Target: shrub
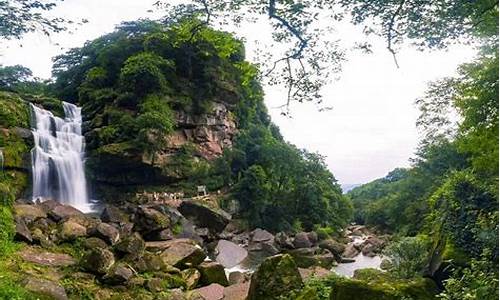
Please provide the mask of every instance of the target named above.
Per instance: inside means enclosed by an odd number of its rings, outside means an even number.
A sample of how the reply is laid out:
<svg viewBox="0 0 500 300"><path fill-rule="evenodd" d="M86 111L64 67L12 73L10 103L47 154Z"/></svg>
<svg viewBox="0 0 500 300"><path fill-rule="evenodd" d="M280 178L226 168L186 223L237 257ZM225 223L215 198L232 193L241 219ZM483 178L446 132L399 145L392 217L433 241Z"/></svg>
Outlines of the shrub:
<svg viewBox="0 0 500 300"><path fill-rule="evenodd" d="M389 270L395 277L400 278L407 279L422 275L425 266L427 262L428 254L428 241L422 237L405 237L400 240L390 244L385 250L384 253L389 259L391 263Z"/></svg>

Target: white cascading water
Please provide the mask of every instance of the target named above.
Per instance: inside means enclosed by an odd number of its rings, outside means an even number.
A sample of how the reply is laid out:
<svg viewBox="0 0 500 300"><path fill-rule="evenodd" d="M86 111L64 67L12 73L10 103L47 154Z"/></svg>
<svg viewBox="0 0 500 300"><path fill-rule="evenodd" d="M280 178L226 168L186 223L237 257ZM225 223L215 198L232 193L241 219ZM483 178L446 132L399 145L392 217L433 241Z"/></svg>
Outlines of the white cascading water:
<svg viewBox="0 0 500 300"><path fill-rule="evenodd" d="M33 181L33 200L41 200L52 199L64 204L70 205L82 211L87 212L91 211L88 195L84 167L84 140L81 130L82 121L81 108L69 103L63 102L65 115L64 119L54 116L51 112L31 104L33 124L34 147L31 152Z"/></svg>

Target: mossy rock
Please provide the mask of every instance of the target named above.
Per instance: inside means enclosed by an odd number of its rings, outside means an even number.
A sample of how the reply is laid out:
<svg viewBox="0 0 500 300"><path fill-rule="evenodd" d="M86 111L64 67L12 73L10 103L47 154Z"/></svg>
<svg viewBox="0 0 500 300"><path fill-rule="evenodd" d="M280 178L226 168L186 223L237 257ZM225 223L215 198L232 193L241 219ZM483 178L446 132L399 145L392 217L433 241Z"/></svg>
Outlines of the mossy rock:
<svg viewBox="0 0 500 300"><path fill-rule="evenodd" d="M252 276L247 300L266 300L279 299L281 295L285 295L291 291L300 289L303 285L302 279L293 258L290 255L287 254L283 255L278 255L270 257L264 260L257 270Z"/></svg>
<svg viewBox="0 0 500 300"><path fill-rule="evenodd" d="M365 269L356 271L354 279L343 278L339 278L333 281L332 290L330 297L331 300L399 300L405 298L416 300L429 300L434 299L437 292L437 288L434 282L427 278L418 278L406 280L392 278L389 274L373 269Z"/></svg>

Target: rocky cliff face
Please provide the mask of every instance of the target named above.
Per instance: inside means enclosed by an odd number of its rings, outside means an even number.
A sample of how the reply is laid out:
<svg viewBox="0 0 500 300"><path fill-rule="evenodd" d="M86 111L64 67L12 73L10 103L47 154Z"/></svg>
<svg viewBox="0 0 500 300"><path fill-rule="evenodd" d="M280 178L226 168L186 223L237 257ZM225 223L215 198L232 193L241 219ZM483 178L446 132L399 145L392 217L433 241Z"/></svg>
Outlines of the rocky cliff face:
<svg viewBox="0 0 500 300"><path fill-rule="evenodd" d="M183 146L189 143L196 144L198 154L205 159L210 160L222 154L223 148L231 146L234 137L237 131L236 124L228 105L224 103L214 102L211 111L202 115L194 115L181 111L176 111L177 129L172 135L168 137L168 143L167 152L175 152Z"/></svg>

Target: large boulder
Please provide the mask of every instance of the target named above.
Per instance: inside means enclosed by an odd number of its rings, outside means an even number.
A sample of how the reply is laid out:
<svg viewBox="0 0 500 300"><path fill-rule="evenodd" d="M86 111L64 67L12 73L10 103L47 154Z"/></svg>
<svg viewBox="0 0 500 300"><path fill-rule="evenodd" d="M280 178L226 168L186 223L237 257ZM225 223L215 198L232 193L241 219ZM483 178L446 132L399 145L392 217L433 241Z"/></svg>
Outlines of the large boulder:
<svg viewBox="0 0 500 300"><path fill-rule="evenodd" d="M23 204L17 204L15 205L14 206L14 212L15 216L22 219L27 223L29 224L34 221L41 218L47 218L47 215L45 211L41 207L37 205Z"/></svg>
<svg viewBox="0 0 500 300"><path fill-rule="evenodd" d="M165 248L160 255L163 261L168 265L183 269L191 267L195 267L204 261L206 254L196 242L188 239L179 239L166 242Z"/></svg>
<svg viewBox="0 0 500 300"><path fill-rule="evenodd" d="M59 204L48 211L48 213L49 217L53 219L54 221L58 222L64 219L66 219L73 216L80 216L84 215L82 212L72 206Z"/></svg>
<svg viewBox="0 0 500 300"><path fill-rule="evenodd" d="M230 215L222 210L213 208L195 201L183 201L179 207L180 213L185 217L193 221L195 225L201 228L207 228L213 233L218 233L222 232L231 219Z"/></svg>
<svg viewBox="0 0 500 300"><path fill-rule="evenodd" d="M330 268L334 262L335 258L329 250L319 248L301 248L287 251L294 259L298 267L303 268L308 268L314 266L320 266L326 268Z"/></svg>
<svg viewBox="0 0 500 300"><path fill-rule="evenodd" d="M148 207L144 207L140 206L137 210L134 216L134 229L144 234L169 228L171 224L170 218L163 213L155 209Z"/></svg>
<svg viewBox="0 0 500 300"><path fill-rule="evenodd" d="M262 242L274 240L274 236L272 234L265 230L258 228L257 228L250 233L252 243L253 242Z"/></svg>
<svg viewBox="0 0 500 300"><path fill-rule="evenodd" d="M68 298L65 289L59 284L55 282L43 279L32 277L30 277L25 280L24 285L25 289L32 292L36 293L38 295L44 295L47 299L62 300L67 300Z"/></svg>
<svg viewBox="0 0 500 300"><path fill-rule="evenodd" d="M250 284L249 282L243 282L245 283L240 283L229 286L224 289L224 295L223 299L226 300L246 300L247 298L249 288Z"/></svg>
<svg viewBox="0 0 500 300"><path fill-rule="evenodd" d="M119 241L120 237L119 231L113 226L109 224L105 223L101 223L96 226L91 235L99 238L103 240L109 244L112 245L116 244Z"/></svg>
<svg viewBox="0 0 500 300"><path fill-rule="evenodd" d="M248 252L243 248L232 242L225 240L219 240L219 241L216 247L216 254L217 252L216 260L226 268L230 268L235 266L244 260L248 256Z"/></svg>
<svg viewBox="0 0 500 300"><path fill-rule="evenodd" d="M85 237L87 234L87 228L71 220L67 220L61 225L60 234L61 240L65 241L69 241L74 240L80 237Z"/></svg>
<svg viewBox="0 0 500 300"><path fill-rule="evenodd" d="M319 242L318 246L321 248L329 250L337 259L341 257L345 250L346 246L343 244L339 242L332 239L326 239L328 240L323 240Z"/></svg>
<svg viewBox="0 0 500 300"><path fill-rule="evenodd" d="M128 223L129 219L128 215L121 210L115 206L109 205L107 205L103 210L100 217L103 222L110 223L115 223L119 224Z"/></svg>
<svg viewBox="0 0 500 300"><path fill-rule="evenodd" d="M340 278L332 282L332 291L330 295L330 300L399 300L403 299L426 300L432 300L436 298L437 290L435 283L431 280L427 278L420 278L412 280L396 280L374 270L367 269L363 271L373 273L369 276L370 278L356 279Z"/></svg>
<svg viewBox="0 0 500 300"><path fill-rule="evenodd" d="M305 232L300 232L295 235L293 242L293 244L295 248L309 248L313 245L312 244L307 233Z"/></svg>
<svg viewBox="0 0 500 300"><path fill-rule="evenodd" d="M360 252L360 251L354 244L351 244L347 245L342 255L342 257L351 258L353 258L357 256Z"/></svg>
<svg viewBox="0 0 500 300"><path fill-rule="evenodd" d="M102 275L106 274L114 264L115 260L114 256L112 252L106 249L99 248L95 248L90 251L83 257L82 264L83 268L88 271L95 274Z"/></svg>
<svg viewBox="0 0 500 300"><path fill-rule="evenodd" d="M141 255L144 251L145 247L145 243L141 236L136 231L136 233L123 239L115 245L115 251L120 254L126 255L129 257L137 257Z"/></svg>
<svg viewBox="0 0 500 300"><path fill-rule="evenodd" d="M224 288L222 285L214 283L207 286L203 287L193 290L193 297L195 297L191 299L202 300L218 300L223 299L224 295Z"/></svg>
<svg viewBox="0 0 500 300"><path fill-rule="evenodd" d="M302 287L303 283L301 276L293 259L290 255L287 254L283 255L278 255L270 257L264 260L257 270L252 276L247 300L266 300L279 299L279 297L293 290L299 289Z"/></svg>
<svg viewBox="0 0 500 300"><path fill-rule="evenodd" d="M220 264L216 262L210 262L206 261L197 266L197 267L201 274L201 278L200 280L202 285L208 285L213 283L217 283L221 285L226 286L229 284L225 273L224 267Z"/></svg>
<svg viewBox="0 0 500 300"><path fill-rule="evenodd" d="M33 242L33 238L30 231L27 226L23 218L16 217L15 220L15 237L14 235L15 240L24 242L31 243Z"/></svg>

